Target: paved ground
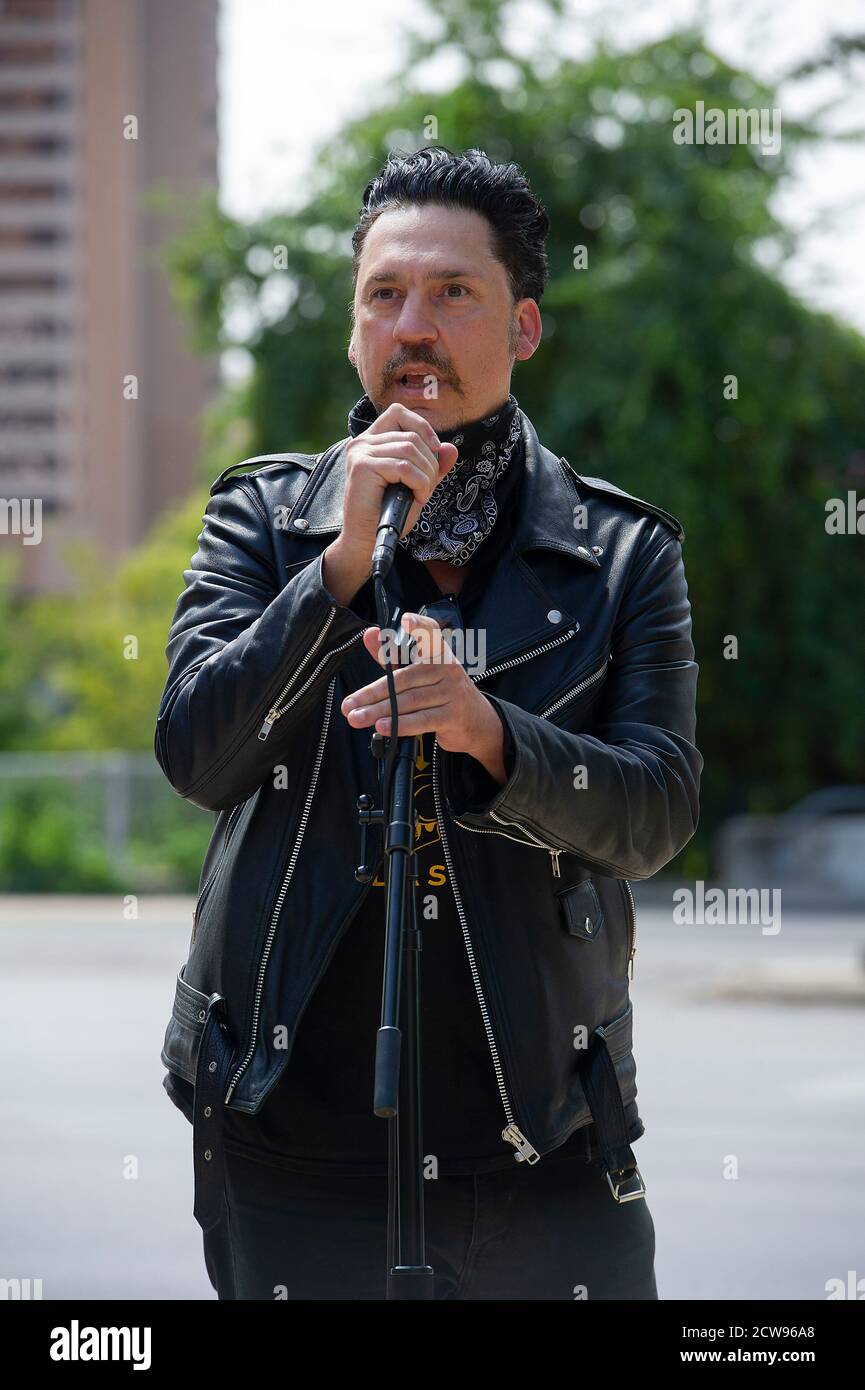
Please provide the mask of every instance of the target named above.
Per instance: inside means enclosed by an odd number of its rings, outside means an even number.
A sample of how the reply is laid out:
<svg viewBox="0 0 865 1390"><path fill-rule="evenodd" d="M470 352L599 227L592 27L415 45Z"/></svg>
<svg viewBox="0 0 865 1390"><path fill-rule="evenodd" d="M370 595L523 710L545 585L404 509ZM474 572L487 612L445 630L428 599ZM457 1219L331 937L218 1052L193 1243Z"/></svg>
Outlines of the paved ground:
<svg viewBox="0 0 865 1390"><path fill-rule="evenodd" d="M638 935L633 995L640 1106L647 1134L635 1145L656 1227L658 1291L664 1299L825 1299L828 1278L865 1277L865 1060L859 971L865 947L865 917L785 911L779 933L765 935L758 924L674 926L669 895L656 883L637 887ZM138 920L126 921L115 899L0 897L0 1016L3 1020L0 1278L42 1279L43 1298L195 1299L215 1297L204 1270L199 1229L192 1216L191 1128L162 1091L159 1053L173 995L173 978L188 949L191 898L142 898ZM762 980L761 998L722 997L718 987L744 976ZM772 985L773 977L813 982L796 1003Z"/></svg>

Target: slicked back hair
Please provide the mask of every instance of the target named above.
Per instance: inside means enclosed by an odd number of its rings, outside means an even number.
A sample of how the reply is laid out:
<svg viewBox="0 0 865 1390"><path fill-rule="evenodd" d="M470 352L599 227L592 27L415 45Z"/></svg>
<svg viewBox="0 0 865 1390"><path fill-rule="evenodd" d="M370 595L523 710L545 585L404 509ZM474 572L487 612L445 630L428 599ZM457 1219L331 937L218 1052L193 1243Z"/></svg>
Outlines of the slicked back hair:
<svg viewBox="0 0 865 1390"><path fill-rule="evenodd" d="M529 297L540 303L549 274L545 243L549 228L548 214L515 163L494 163L483 150L470 149L459 155L442 146L425 146L409 154L393 154L365 187L359 219L352 236L352 283L356 291L362 253L368 231L384 210L429 204L471 210L485 217L491 226L491 249L506 271L514 303Z"/></svg>

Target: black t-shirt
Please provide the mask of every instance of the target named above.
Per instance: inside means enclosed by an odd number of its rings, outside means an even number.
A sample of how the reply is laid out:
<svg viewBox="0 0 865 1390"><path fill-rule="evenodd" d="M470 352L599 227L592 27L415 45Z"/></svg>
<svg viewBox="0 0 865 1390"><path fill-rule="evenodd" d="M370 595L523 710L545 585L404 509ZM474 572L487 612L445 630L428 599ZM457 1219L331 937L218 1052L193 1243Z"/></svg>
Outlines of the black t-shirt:
<svg viewBox="0 0 865 1390"><path fill-rule="evenodd" d="M224 1112L226 1145L298 1171L339 1175L387 1175L388 1121L373 1115L374 1054L380 1015L386 893L382 869L344 933L300 1021L288 1064L256 1116L228 1109ZM420 962L423 1152L437 1158L437 1170L442 1176L497 1171L515 1163L515 1151L500 1135L507 1122L438 828L432 781L433 732L422 734L415 766L416 850L418 859L417 914L422 943ZM512 505L498 520L469 568L457 601L464 618L468 618L493 566L512 540ZM402 612L442 597L440 589L425 567L400 545L387 587ZM583 1128L543 1161L587 1160L588 1134ZM351 606L371 623L376 621L369 580ZM510 776L514 749L505 747L505 767ZM358 732L369 739L370 727Z"/></svg>

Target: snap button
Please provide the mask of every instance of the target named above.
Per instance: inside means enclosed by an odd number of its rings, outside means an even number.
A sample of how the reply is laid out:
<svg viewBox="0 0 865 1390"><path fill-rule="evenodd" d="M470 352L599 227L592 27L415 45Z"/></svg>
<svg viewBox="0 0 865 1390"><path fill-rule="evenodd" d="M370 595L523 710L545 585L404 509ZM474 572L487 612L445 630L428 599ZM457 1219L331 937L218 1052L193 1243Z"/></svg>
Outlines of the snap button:
<svg viewBox="0 0 865 1390"><path fill-rule="evenodd" d="M595 555L598 556L602 555L604 552L604 547L595 545L596 546L592 546L592 550Z"/></svg>
<svg viewBox="0 0 865 1390"><path fill-rule="evenodd" d="M556 609L548 611L547 617L549 622L554 624L562 622L562 612Z"/></svg>
<svg viewBox="0 0 865 1390"><path fill-rule="evenodd" d="M604 913L594 884L590 877L559 891L556 895L559 901L564 926L572 937L586 941L593 940L603 932Z"/></svg>
<svg viewBox="0 0 865 1390"><path fill-rule="evenodd" d="M296 528L302 530L308 529L309 523L307 519L303 518L295 518L293 523Z"/></svg>
<svg viewBox="0 0 865 1390"><path fill-rule="evenodd" d="M204 1108L204 1117L209 1118L212 1112L212 1109L209 1105Z"/></svg>
<svg viewBox="0 0 865 1390"><path fill-rule="evenodd" d="M211 1061L208 1066L208 1071L212 1073L217 1069L217 1065L216 1061Z"/></svg>
<svg viewBox="0 0 865 1390"><path fill-rule="evenodd" d="M210 1161L212 1157L212 1151L208 1148L204 1153L205 1160Z"/></svg>
<svg viewBox="0 0 865 1390"><path fill-rule="evenodd" d="M198 1011L198 1021L205 1021L206 1017L206 1010L202 1009Z"/></svg>

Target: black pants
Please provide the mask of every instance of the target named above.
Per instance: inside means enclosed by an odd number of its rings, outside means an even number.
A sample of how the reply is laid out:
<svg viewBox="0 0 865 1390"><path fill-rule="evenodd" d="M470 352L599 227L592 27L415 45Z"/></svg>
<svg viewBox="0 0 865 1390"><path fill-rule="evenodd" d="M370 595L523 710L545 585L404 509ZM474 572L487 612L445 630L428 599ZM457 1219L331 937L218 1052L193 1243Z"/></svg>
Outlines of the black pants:
<svg viewBox="0 0 865 1390"><path fill-rule="evenodd" d="M435 1298L466 1300L645 1300L658 1298L654 1274L655 1230L645 1198L617 1204L597 1163L579 1160L518 1166L499 1172L424 1181L426 1257L435 1270ZM340 1178L292 1174L269 1163L226 1153L227 1219L203 1236L207 1271L220 1300L380 1300L386 1298L387 1177Z"/></svg>

